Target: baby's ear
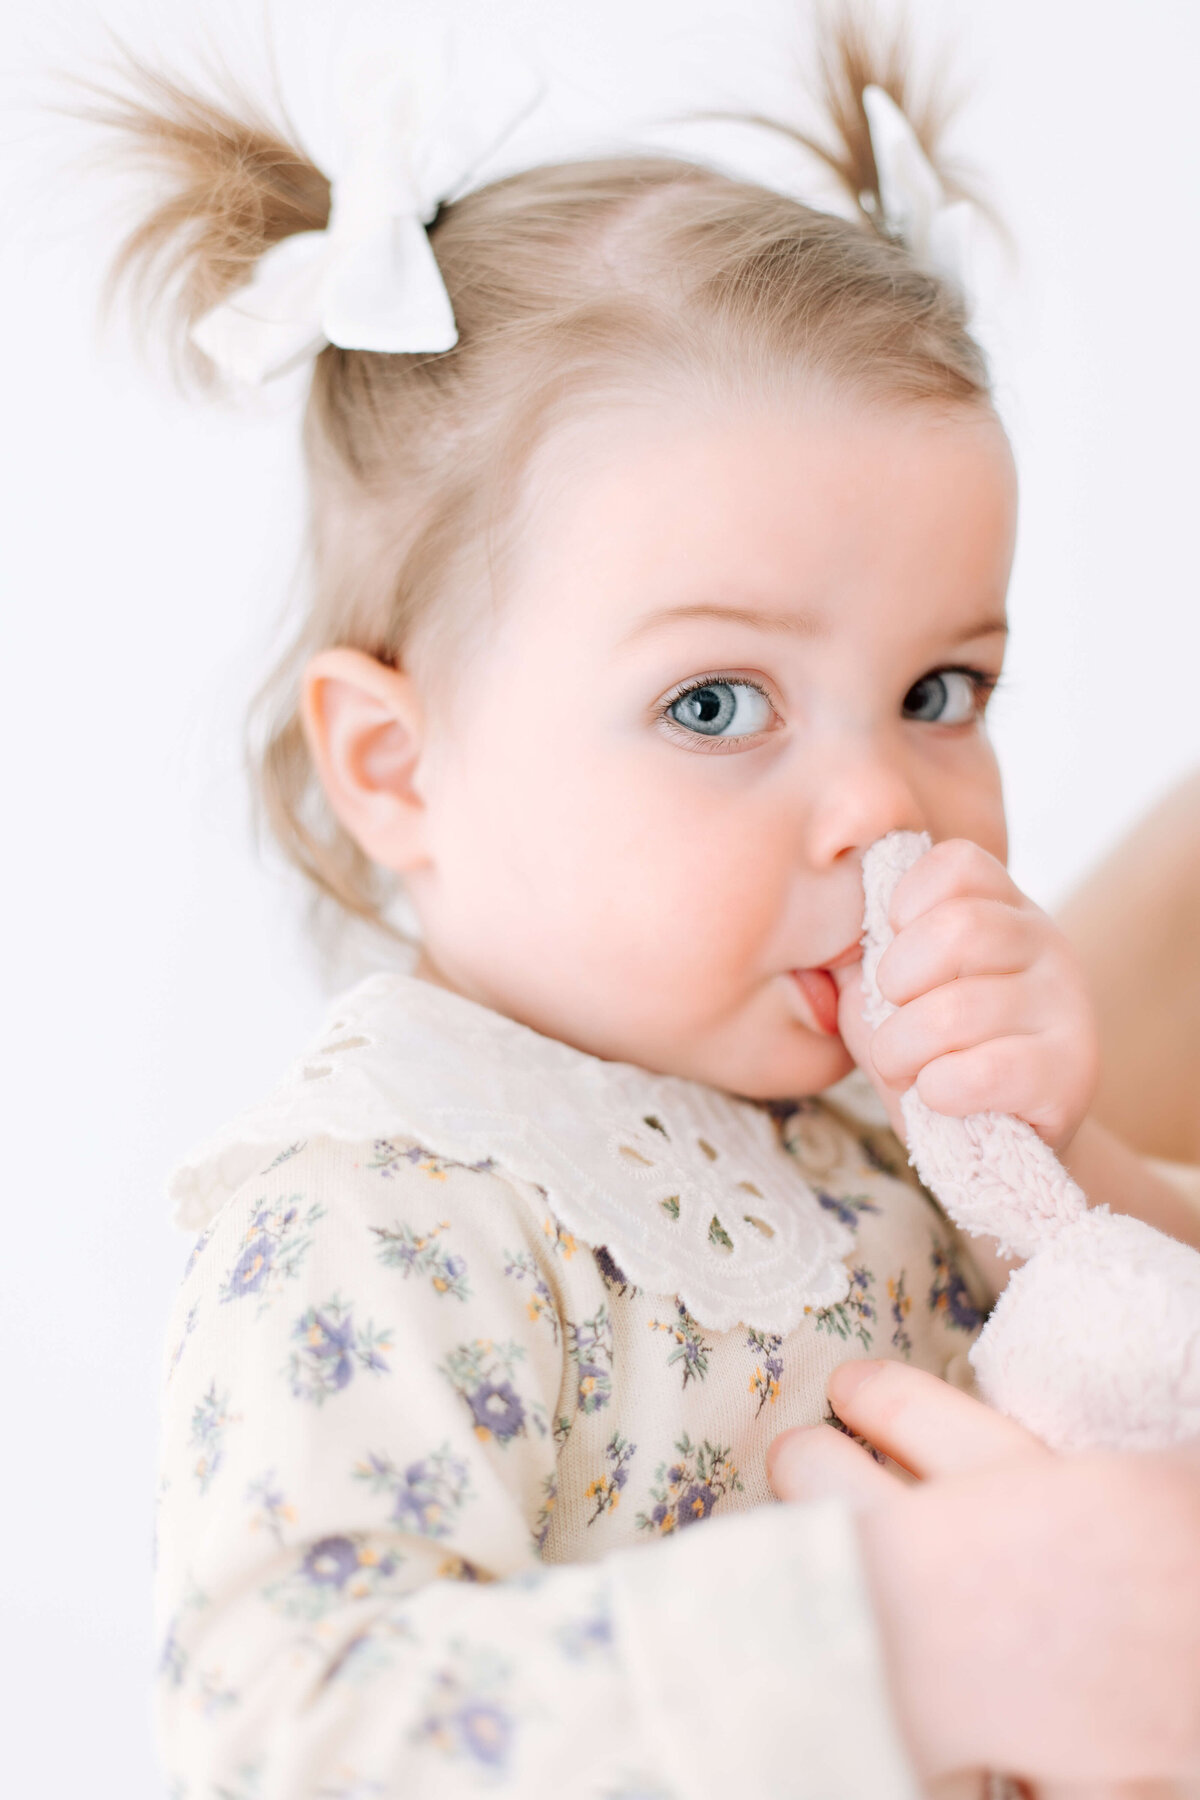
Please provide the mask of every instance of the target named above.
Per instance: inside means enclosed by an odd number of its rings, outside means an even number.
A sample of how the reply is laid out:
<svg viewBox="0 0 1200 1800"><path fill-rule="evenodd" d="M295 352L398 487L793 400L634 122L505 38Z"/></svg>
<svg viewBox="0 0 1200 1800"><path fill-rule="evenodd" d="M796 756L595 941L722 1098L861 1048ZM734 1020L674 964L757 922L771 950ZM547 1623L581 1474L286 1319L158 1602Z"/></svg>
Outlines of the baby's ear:
<svg viewBox="0 0 1200 1800"><path fill-rule="evenodd" d="M426 808L414 780L425 745L425 712L412 676L353 648L338 647L318 652L306 666L302 686L301 719L313 764L330 804L340 823L372 861L400 873L426 863Z"/></svg>

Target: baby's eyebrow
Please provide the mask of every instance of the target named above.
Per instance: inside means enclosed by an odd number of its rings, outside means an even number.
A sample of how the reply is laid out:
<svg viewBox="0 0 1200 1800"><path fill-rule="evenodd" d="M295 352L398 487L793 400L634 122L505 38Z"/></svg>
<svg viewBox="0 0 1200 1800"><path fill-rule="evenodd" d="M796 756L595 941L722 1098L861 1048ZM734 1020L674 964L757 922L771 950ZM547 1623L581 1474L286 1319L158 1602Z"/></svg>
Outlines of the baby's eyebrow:
<svg viewBox="0 0 1200 1800"><path fill-rule="evenodd" d="M763 630L792 635L811 640L823 635L826 628L821 620L810 615L792 611L776 612L705 602L698 602L682 606L661 608L637 621L620 641L623 646L659 627L676 621L708 617L745 624ZM970 622L954 634L956 641L966 643L982 637L1008 634L1008 622L1004 613L990 613Z"/></svg>
<svg viewBox="0 0 1200 1800"><path fill-rule="evenodd" d="M769 612L741 607L699 602L683 606L662 608L641 618L620 641L625 644L662 625L676 621L708 617L745 624L764 630L785 633L811 639L822 635L825 628L821 621L805 614L794 612Z"/></svg>
<svg viewBox="0 0 1200 1800"><path fill-rule="evenodd" d="M1007 617L1002 613L993 613L967 624L956 636L959 642L969 642L979 638L997 635L1008 637L1009 627Z"/></svg>

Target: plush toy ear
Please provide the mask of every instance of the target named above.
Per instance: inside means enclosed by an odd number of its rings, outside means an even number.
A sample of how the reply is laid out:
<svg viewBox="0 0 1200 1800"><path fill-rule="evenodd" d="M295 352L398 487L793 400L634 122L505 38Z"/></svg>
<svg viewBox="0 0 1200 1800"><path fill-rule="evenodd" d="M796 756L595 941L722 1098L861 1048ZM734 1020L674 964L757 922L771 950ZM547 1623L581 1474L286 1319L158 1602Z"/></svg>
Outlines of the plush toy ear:
<svg viewBox="0 0 1200 1800"><path fill-rule="evenodd" d="M983 1398L1057 1448L1165 1448L1200 1436L1200 1254L1135 1219L1088 1207L1085 1196L1048 1147L1025 1122L990 1112L959 1120L932 1112L913 1088L901 1100L911 1163L951 1218L971 1234L995 1236L1003 1252L1030 1259L1012 1273L970 1355ZM875 1025L894 1010L878 990L877 967L892 936L887 914L897 881L929 847L929 839L895 832L871 847L864 858L864 1016Z"/></svg>

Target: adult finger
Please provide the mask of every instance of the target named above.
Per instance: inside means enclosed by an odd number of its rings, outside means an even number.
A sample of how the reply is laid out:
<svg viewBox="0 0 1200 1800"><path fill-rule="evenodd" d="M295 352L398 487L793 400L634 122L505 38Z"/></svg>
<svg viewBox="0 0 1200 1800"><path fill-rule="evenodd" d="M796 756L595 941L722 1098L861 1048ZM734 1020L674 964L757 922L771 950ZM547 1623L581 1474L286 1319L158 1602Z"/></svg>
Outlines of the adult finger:
<svg viewBox="0 0 1200 1800"><path fill-rule="evenodd" d="M854 1360L835 1368L829 1383L829 1399L838 1416L853 1431L914 1474L923 1477L950 1475L1022 1457L1050 1454L1043 1445L1020 1425L928 1372L891 1361Z"/></svg>
<svg viewBox="0 0 1200 1800"><path fill-rule="evenodd" d="M896 1492L897 1478L887 1473L864 1447L827 1423L813 1427L794 1428L777 1436L768 1448L766 1461L769 1485L778 1499L796 1501L838 1497L856 1505L872 1505Z"/></svg>

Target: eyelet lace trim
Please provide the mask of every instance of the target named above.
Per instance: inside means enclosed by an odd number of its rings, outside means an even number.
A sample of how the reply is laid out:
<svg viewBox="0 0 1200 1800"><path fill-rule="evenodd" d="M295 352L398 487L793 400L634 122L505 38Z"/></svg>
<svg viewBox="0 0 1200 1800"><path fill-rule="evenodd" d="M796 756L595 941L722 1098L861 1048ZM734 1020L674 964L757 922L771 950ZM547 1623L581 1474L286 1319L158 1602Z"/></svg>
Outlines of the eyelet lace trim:
<svg viewBox="0 0 1200 1800"><path fill-rule="evenodd" d="M440 1154L469 1163L490 1158L501 1172L544 1189L551 1209L573 1235L610 1253L630 1281L653 1291L676 1293L698 1322L712 1329L792 1330L805 1311L838 1303L849 1289L844 1257L854 1244L851 1233L820 1205L763 1110L705 1085L595 1058L418 978L388 972L370 976L338 1000L314 1049L297 1060L269 1099L240 1116L183 1162L169 1182L179 1224L198 1229L210 1221L236 1187L262 1167L264 1152L315 1135L353 1143L397 1134L415 1137Z"/></svg>

